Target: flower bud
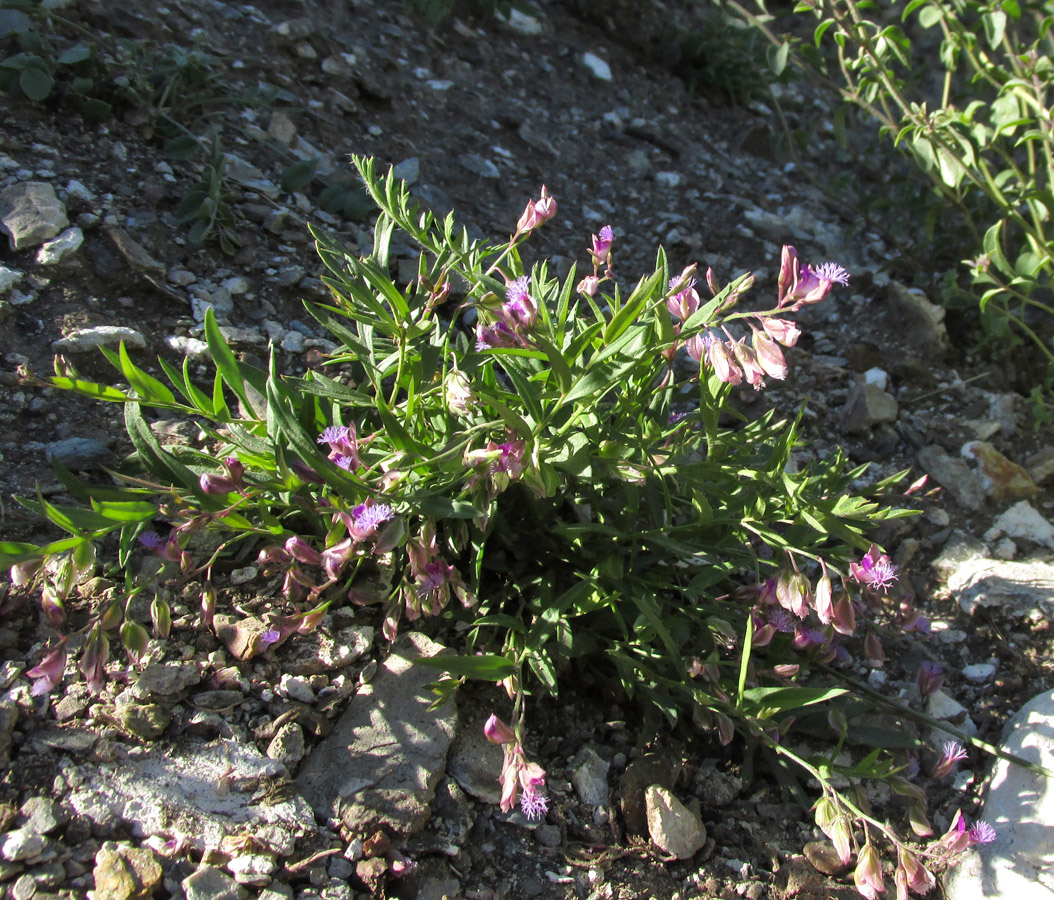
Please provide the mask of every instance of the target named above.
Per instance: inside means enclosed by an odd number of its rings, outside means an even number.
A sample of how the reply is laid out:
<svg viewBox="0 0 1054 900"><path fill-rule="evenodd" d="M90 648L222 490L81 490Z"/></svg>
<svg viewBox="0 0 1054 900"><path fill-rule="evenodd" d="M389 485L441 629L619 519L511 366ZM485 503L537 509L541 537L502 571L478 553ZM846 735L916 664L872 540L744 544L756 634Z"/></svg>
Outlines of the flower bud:
<svg viewBox="0 0 1054 900"><path fill-rule="evenodd" d="M831 624L834 614L832 583L827 571L825 561L821 558L820 562L822 575L817 583L813 599L813 606L818 618L823 625Z"/></svg>
<svg viewBox="0 0 1054 900"><path fill-rule="evenodd" d="M714 338L709 345L707 351L707 360L713 368L714 373L721 382L732 384L740 384L743 379L743 374L737 365L732 350L723 342Z"/></svg>
<svg viewBox="0 0 1054 900"><path fill-rule="evenodd" d="M469 377L463 372L455 367L447 375L445 382L445 397L448 410L455 415L468 416L471 407L475 401L475 396L472 391Z"/></svg>
<svg viewBox="0 0 1054 900"><path fill-rule="evenodd" d="M202 492L212 495L221 494L227 494L235 490L235 484L233 480L226 476L215 473L203 473L199 479L199 485Z"/></svg>
<svg viewBox="0 0 1054 900"><path fill-rule="evenodd" d="M752 327L753 335L752 344L758 362L763 371L769 376L778 380L785 380L788 371L788 367L784 356L777 342L767 334Z"/></svg>
<svg viewBox="0 0 1054 900"><path fill-rule="evenodd" d="M169 604L161 596L155 596L151 606L151 618L155 635L159 638L166 639L170 636L172 622Z"/></svg>
<svg viewBox="0 0 1054 900"><path fill-rule="evenodd" d="M121 641L126 650L133 665L139 666L147 651L149 643L149 636L145 628L137 622L127 618L121 626L120 631Z"/></svg>
<svg viewBox="0 0 1054 900"><path fill-rule="evenodd" d="M90 690L94 693L100 693L105 684L106 674L105 667L109 654L109 641L105 633L97 627L91 630L85 644L79 668L85 679Z"/></svg>
<svg viewBox="0 0 1054 900"><path fill-rule="evenodd" d="M491 743L502 744L514 743L516 740L515 735L511 728L499 719L496 715L492 714L485 723L484 728L484 733L486 737Z"/></svg>
<svg viewBox="0 0 1054 900"><path fill-rule="evenodd" d="M217 597L217 592L214 586L210 583L206 583L203 588L200 607L201 613L201 625L208 628L212 628Z"/></svg>
<svg viewBox="0 0 1054 900"><path fill-rule="evenodd" d="M10 570L10 576L12 583L16 586L23 586L30 583L43 566L43 557L28 559L13 565Z"/></svg>
<svg viewBox="0 0 1054 900"><path fill-rule="evenodd" d="M769 317L761 318L761 324L765 333L784 347L790 348L795 346L801 334L800 328L793 321Z"/></svg>
<svg viewBox="0 0 1054 900"><path fill-rule="evenodd" d="M26 676L35 680L30 689L31 696L38 696L49 692L63 680L67 658L66 645L67 637L62 637L53 649L35 666L26 672Z"/></svg>
<svg viewBox="0 0 1054 900"><path fill-rule="evenodd" d="M590 297L594 297L599 289L600 278L595 275L590 275L583 278L576 286L577 291Z"/></svg>
<svg viewBox="0 0 1054 900"><path fill-rule="evenodd" d="M869 900L878 900L878 894L886 891L882 872L881 859L872 844L868 841L859 853L857 866L854 872L854 881L858 891Z"/></svg>
<svg viewBox="0 0 1054 900"><path fill-rule="evenodd" d="M316 566L322 564L322 557L319 551L317 550L301 537L294 535L287 540L285 544L285 549L288 554L298 561L304 564Z"/></svg>
<svg viewBox="0 0 1054 900"><path fill-rule="evenodd" d="M937 690L944 684L944 673L939 665L926 659L920 663L916 676L916 684L921 698L924 699Z"/></svg>

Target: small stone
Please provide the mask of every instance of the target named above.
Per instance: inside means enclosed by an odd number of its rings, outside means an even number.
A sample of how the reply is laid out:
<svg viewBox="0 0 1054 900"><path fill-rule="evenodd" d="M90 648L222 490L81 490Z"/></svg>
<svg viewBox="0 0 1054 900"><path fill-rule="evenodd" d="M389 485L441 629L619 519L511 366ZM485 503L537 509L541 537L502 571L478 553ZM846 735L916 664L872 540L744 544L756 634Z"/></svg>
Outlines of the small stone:
<svg viewBox="0 0 1054 900"><path fill-rule="evenodd" d="M36 880L32 874L22 874L14 883L11 887L11 896L12 900L30 900L37 892L37 884Z"/></svg>
<svg viewBox="0 0 1054 900"><path fill-rule="evenodd" d="M302 353L305 348L305 337L302 333L291 330L284 333L281 339L280 346L283 351L294 353Z"/></svg>
<svg viewBox="0 0 1054 900"><path fill-rule="evenodd" d="M967 709L942 690L938 690L930 694L926 702L926 712L931 718L944 721L968 736L972 737L977 735L979 729L969 716ZM947 733L936 727L932 727L929 731L930 742L935 746L942 746L948 739Z"/></svg>
<svg viewBox="0 0 1054 900"><path fill-rule="evenodd" d="M270 884L272 876L277 866L274 856L266 854L245 854L233 857L227 864L227 868L231 873L238 884L253 886L264 886Z"/></svg>
<svg viewBox="0 0 1054 900"><path fill-rule="evenodd" d="M162 867L151 850L127 845L105 844L96 855L93 875L95 883L95 900L144 900L152 896L162 879Z"/></svg>
<svg viewBox="0 0 1054 900"><path fill-rule="evenodd" d="M176 695L201 681L201 673L194 664L152 663L143 668L135 682L135 691L137 695L143 697L151 695L168 696Z"/></svg>
<svg viewBox="0 0 1054 900"><path fill-rule="evenodd" d="M72 471L81 471L97 469L111 462L112 453L105 443L94 439L72 437L45 446L45 455L49 462L54 459L58 460L64 467Z"/></svg>
<svg viewBox="0 0 1054 900"><path fill-rule="evenodd" d="M39 265L56 265L62 262L67 255L74 253L83 245L84 236L82 230L77 227L71 227L57 237L43 244L37 254L36 261Z"/></svg>
<svg viewBox="0 0 1054 900"><path fill-rule="evenodd" d="M909 288L895 281L890 281L886 290L886 300L897 315L900 326L899 332L914 350L926 356L939 355L947 349L950 343L944 320L946 311L942 306L933 303L919 290Z"/></svg>
<svg viewBox="0 0 1054 900"><path fill-rule="evenodd" d="M11 289L23 279L24 273L0 265L0 294L4 294Z"/></svg>
<svg viewBox="0 0 1054 900"><path fill-rule="evenodd" d="M269 744L266 751L267 757L291 768L302 760L306 752L306 744L302 727L297 723L287 723L280 728Z"/></svg>
<svg viewBox="0 0 1054 900"><path fill-rule="evenodd" d="M268 127L268 134L278 142L287 147L291 146L296 137L297 131L296 126L288 114L281 111L275 111L272 115Z"/></svg>
<svg viewBox="0 0 1054 900"><path fill-rule="evenodd" d="M678 757L669 753L656 752L643 755L629 763L622 775L619 788L621 796L620 804L626 823L626 829L631 834L643 835L648 833L648 827L646 803L646 792L650 786L658 785L672 789L683 768L683 761Z"/></svg>
<svg viewBox="0 0 1054 900"><path fill-rule="evenodd" d="M988 496L997 502L1021 500L1033 497L1038 493L1038 488L1026 470L1021 466L1009 460L992 445L983 441L972 441L962 445L961 455L977 464L981 483Z"/></svg>
<svg viewBox="0 0 1054 900"><path fill-rule="evenodd" d="M465 154L458 157L458 161L461 166L474 174L484 178L497 179L501 177L501 172L493 162L478 155L474 154Z"/></svg>
<svg viewBox="0 0 1054 900"><path fill-rule="evenodd" d="M544 33L544 25L539 19L514 7L510 7L507 14L503 14L500 9L495 11L495 15L511 30L525 37L537 37Z"/></svg>
<svg viewBox="0 0 1054 900"><path fill-rule="evenodd" d="M994 676L997 670L997 665L990 663L978 663L965 666L962 671L963 677L969 682L975 684L983 684L991 680Z"/></svg>
<svg viewBox="0 0 1054 900"><path fill-rule="evenodd" d="M218 869L208 866L202 866L181 882L186 900L247 900L249 895L247 890L225 873Z"/></svg>
<svg viewBox="0 0 1054 900"><path fill-rule="evenodd" d="M611 68L607 62L592 52L587 52L582 55L581 60L582 64L588 69L591 75L599 80L610 82L613 80Z"/></svg>
<svg viewBox="0 0 1054 900"><path fill-rule="evenodd" d="M210 356L207 342L194 338L179 336L170 336L165 339L165 344L175 351L193 360L205 360Z"/></svg>
<svg viewBox="0 0 1054 900"><path fill-rule="evenodd" d="M939 445L934 444L924 447L917 452L918 465L943 487L961 506L970 511L980 510L985 501L984 489L977 477L963 460L953 458Z"/></svg>
<svg viewBox="0 0 1054 900"><path fill-rule="evenodd" d="M134 239L122 228L115 226L107 226L106 232L130 266L135 270L151 277L164 278L166 274L166 269L165 265L153 257L139 242Z"/></svg>
<svg viewBox="0 0 1054 900"><path fill-rule="evenodd" d="M52 186L45 182L20 182L0 191L0 230L7 234L12 252L39 245L56 236L70 224L64 206L58 199Z"/></svg>
<svg viewBox="0 0 1054 900"><path fill-rule="evenodd" d="M217 637L239 661L246 661L264 651L266 646L260 646L260 639L270 626L257 617L249 617L238 619L218 613L214 618L214 626Z"/></svg>
<svg viewBox="0 0 1054 900"><path fill-rule="evenodd" d="M146 741L152 741L160 737L171 722L172 714L170 710L158 704L148 703L126 703L119 705L116 709L117 718L122 727L132 735Z"/></svg>
<svg viewBox="0 0 1054 900"><path fill-rule="evenodd" d="M833 877L840 877L849 871L851 863L843 862L831 842L826 840L807 842L803 848L803 854L812 866L820 873Z"/></svg>
<svg viewBox="0 0 1054 900"><path fill-rule="evenodd" d="M52 350L57 353L73 353L88 352L102 346L117 348L123 341L128 349L142 349L146 347L146 340L140 332L130 327L110 326L97 326L92 328L78 329L52 343Z"/></svg>
<svg viewBox="0 0 1054 900"><path fill-rule="evenodd" d="M171 283L181 287L185 287L195 283L198 277L191 271L181 268L171 268L167 274L167 280Z"/></svg>
<svg viewBox="0 0 1054 900"><path fill-rule="evenodd" d="M20 812L27 820L23 827L28 831L42 835L46 835L55 830L68 821L68 813L53 800L49 798L40 796L28 797L21 807Z"/></svg>
<svg viewBox="0 0 1054 900"><path fill-rule="evenodd" d="M230 572L229 578L231 586L236 586L252 582L258 577L258 571L257 566L250 566L234 569Z"/></svg>
<svg viewBox="0 0 1054 900"><path fill-rule="evenodd" d="M676 188L682 183L682 175L677 172L664 172L657 172L654 177L657 184L664 187L671 188Z"/></svg>
<svg viewBox="0 0 1054 900"><path fill-rule="evenodd" d="M251 285L247 277L241 276L233 276L223 280L220 287L225 290L232 296L240 296L248 293Z"/></svg>
<svg viewBox="0 0 1054 900"><path fill-rule="evenodd" d="M647 790L645 796L648 833L655 846L676 859L690 859L706 842L706 830L698 815L686 807L668 790L657 785L652 785Z"/></svg>
<svg viewBox="0 0 1054 900"><path fill-rule="evenodd" d="M891 423L896 421L899 410L898 404L895 398L875 384L856 382L850 389L846 404L842 411L839 428L842 432L848 434L865 432L876 425L885 422Z"/></svg>
<svg viewBox="0 0 1054 900"><path fill-rule="evenodd" d="M42 836L27 829L23 828L14 830L0 837L0 857L9 862L20 862L36 858L43 852L46 845L46 839Z"/></svg>
<svg viewBox="0 0 1054 900"><path fill-rule="evenodd" d="M394 166L393 171L394 177L405 181L408 187L414 184L420 179L420 159L417 157L410 157L400 162Z"/></svg>
<svg viewBox="0 0 1054 900"><path fill-rule="evenodd" d="M279 692L285 696L303 703L310 704L315 702L315 694L305 677L286 674L281 677L279 685Z"/></svg>
<svg viewBox="0 0 1054 900"><path fill-rule="evenodd" d="M588 806L597 807L606 805L608 797L607 776L610 764L596 753L591 747L584 747L576 756L571 780L582 803Z"/></svg>
<svg viewBox="0 0 1054 900"><path fill-rule="evenodd" d="M1054 549L1054 526L1026 501L1020 501L996 518L991 529L985 535L985 540L994 540L1004 534L1012 538L1030 541L1035 544Z"/></svg>

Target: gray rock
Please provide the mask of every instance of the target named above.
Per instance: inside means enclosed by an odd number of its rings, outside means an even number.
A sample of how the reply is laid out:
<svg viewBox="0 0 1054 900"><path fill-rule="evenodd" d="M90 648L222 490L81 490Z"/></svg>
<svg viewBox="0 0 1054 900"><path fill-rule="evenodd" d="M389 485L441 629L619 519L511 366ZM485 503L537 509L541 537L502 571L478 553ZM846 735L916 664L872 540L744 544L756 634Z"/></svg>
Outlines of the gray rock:
<svg viewBox="0 0 1054 900"><path fill-rule="evenodd" d="M155 258L137 241L124 229L112 225L106 228L106 232L131 268L153 278L166 278L166 266Z"/></svg>
<svg viewBox="0 0 1054 900"><path fill-rule="evenodd" d="M1003 607L1007 614L1018 616L1038 611L1044 617L1054 615L1054 565L1040 561L1018 561L973 557L965 561L948 576L947 586L962 609L971 614L981 607Z"/></svg>
<svg viewBox="0 0 1054 900"><path fill-rule="evenodd" d="M934 719L946 722L949 726L971 737L976 736L978 732L977 726L969 716L966 708L942 690L937 690L928 696L926 703L926 714ZM937 748L941 747L948 741L954 739L947 732L935 726L929 729L928 736L931 745Z"/></svg>
<svg viewBox="0 0 1054 900"><path fill-rule="evenodd" d="M162 879L162 868L152 850L127 845L106 843L96 855L93 874L96 900L136 900L152 896Z"/></svg>
<svg viewBox="0 0 1054 900"><path fill-rule="evenodd" d="M227 868L239 884L254 886L265 886L271 882L273 874L277 867L275 858L267 854L241 854L231 859L227 864Z"/></svg>
<svg viewBox="0 0 1054 900"><path fill-rule="evenodd" d="M54 239L46 242L42 245L36 256L36 262L41 265L56 265L62 262L68 255L76 252L83 245L84 237L82 230L76 226L68 229Z"/></svg>
<svg viewBox="0 0 1054 900"><path fill-rule="evenodd" d="M979 818L995 827L997 838L993 843L974 846L967 851L962 861L945 875L944 895L950 900L971 900L980 896L1005 900L1050 900L1054 895L1054 842L1050 839L1054 824L1054 793L1046 776L997 758L986 786L986 797ZM1049 769L1054 769L1054 692L1046 692L1035 697L1019 711L1007 725L1001 741L1001 749Z"/></svg>
<svg viewBox="0 0 1054 900"><path fill-rule="evenodd" d="M585 747L576 755L571 780L581 802L591 807L598 807L606 805L608 798L608 790L607 777L610 764L596 753L591 747Z"/></svg>
<svg viewBox="0 0 1054 900"><path fill-rule="evenodd" d="M284 333L280 342L280 346L283 351L294 353L302 353L305 348L305 336L297 331L291 330Z"/></svg>
<svg viewBox="0 0 1054 900"><path fill-rule="evenodd" d="M1026 501L1020 501L997 517L992 527L984 536L986 540L993 541L1004 534L1015 539L1025 540L1054 550L1054 526Z"/></svg>
<svg viewBox="0 0 1054 900"><path fill-rule="evenodd" d="M230 153L224 153L224 172L225 176L244 187L255 191L272 200L276 200L280 194L279 188L259 169L236 154Z"/></svg>
<svg viewBox="0 0 1054 900"><path fill-rule="evenodd" d="M112 453L105 443L94 439L73 437L49 444L45 449L45 455L49 462L54 459L58 460L64 467L72 471L79 471L97 469L111 462Z"/></svg>
<svg viewBox="0 0 1054 900"><path fill-rule="evenodd" d="M68 821L68 813L51 798L39 796L28 797L19 810L26 820L22 827L31 832L42 835L46 835L55 830Z"/></svg>
<svg viewBox="0 0 1054 900"><path fill-rule="evenodd" d="M21 828L9 832L0 837L0 857L9 862L21 862L33 859L41 855L46 845L46 838L26 828Z"/></svg>
<svg viewBox="0 0 1054 900"><path fill-rule="evenodd" d="M19 182L0 192L0 230L7 234L11 249L15 251L39 245L56 236L70 224L64 206L58 199L52 186L44 182Z"/></svg>
<svg viewBox="0 0 1054 900"><path fill-rule="evenodd" d="M613 80L610 66L607 62L592 52L584 52L581 58L581 61L591 75L599 80L609 82Z"/></svg>
<svg viewBox="0 0 1054 900"><path fill-rule="evenodd" d="M136 839L152 835L190 838L195 848L218 847L224 839L243 835L249 828L258 846L281 857L292 853L296 839L316 833L314 815L300 796L271 796L266 789L269 784L283 785L286 771L281 764L265 758L254 745L235 742L196 743L188 741L178 748L141 747L141 756L112 763L91 762L67 769L67 775L77 786L68 799L74 813L87 816L94 823L111 827L116 822L124 823Z"/></svg>
<svg viewBox="0 0 1054 900"><path fill-rule="evenodd" d="M994 664L985 662L968 665L962 669L962 673L965 680L973 684L983 684L991 680L994 676L998 667Z"/></svg>
<svg viewBox="0 0 1054 900"><path fill-rule="evenodd" d="M309 705L315 703L315 693L305 677L285 674L281 676L279 684L279 693L292 699Z"/></svg>
<svg viewBox="0 0 1054 900"><path fill-rule="evenodd" d="M866 382L856 382L850 389L846 404L842 411L840 422L840 430L847 434L865 432L877 424L896 421L899 410L898 404L895 398L875 384Z"/></svg>
<svg viewBox="0 0 1054 900"><path fill-rule="evenodd" d="M886 300L895 312L902 327L900 333L914 350L921 354L929 356L940 353L947 349L950 342L944 321L946 312L944 308L929 301L921 291L912 289L892 280L886 287Z"/></svg>
<svg viewBox="0 0 1054 900"><path fill-rule="evenodd" d="M985 503L985 492L977 477L963 460L954 458L938 445L930 445L920 449L917 454L918 464L952 496L961 506L971 511L978 511Z"/></svg>
<svg viewBox="0 0 1054 900"><path fill-rule="evenodd" d="M304 757L306 750L305 738L301 725L297 723L287 723L280 728L267 747L266 755L270 759L275 760L290 768L295 767Z"/></svg>
<svg viewBox="0 0 1054 900"><path fill-rule="evenodd" d="M29 874L22 874L14 883L10 889L10 895L13 900L30 900L37 892L37 882L33 875Z"/></svg>
<svg viewBox="0 0 1054 900"><path fill-rule="evenodd" d="M503 762L503 753L500 746L487 740L483 731L486 717L473 712L465 712L459 722L457 735L452 748L448 764L448 772L463 790L483 803L494 806L500 802L501 792L499 780Z"/></svg>
<svg viewBox="0 0 1054 900"><path fill-rule="evenodd" d="M465 154L458 157L458 161L461 166L474 174L484 178L497 179L501 177L501 172L493 162L476 154Z"/></svg>
<svg viewBox="0 0 1054 900"><path fill-rule="evenodd" d="M495 11L495 15L511 30L523 36L534 37L542 35L545 30L545 26L539 19L512 6L505 15L500 9Z"/></svg>
<svg viewBox="0 0 1054 900"><path fill-rule="evenodd" d="M404 180L409 187L414 184L420 179L420 159L417 157L411 157L402 161L394 166L393 173L397 179Z"/></svg>
<svg viewBox="0 0 1054 900"><path fill-rule="evenodd" d="M455 731L458 710L451 701L430 709L433 699L426 686L438 677L435 669L414 663L419 656L432 657L445 649L421 633L409 633L399 637L375 678L358 692L328 738L315 748L304 762L296 783L318 815L329 817L340 815L352 831L383 824L403 833L414 833L426 823L435 789L446 768L446 759Z"/></svg>
<svg viewBox="0 0 1054 900"><path fill-rule="evenodd" d="M698 815L686 807L669 790L653 784L647 790L645 796L648 833L655 846L676 859L689 859L707 842L706 830Z"/></svg>
<svg viewBox="0 0 1054 900"><path fill-rule="evenodd" d="M201 866L192 874L183 880L181 884L187 900L245 900L249 895L248 891L225 873L218 869L208 866Z"/></svg>
<svg viewBox="0 0 1054 900"><path fill-rule="evenodd" d="M4 294L20 282L24 278L24 273L0 265L0 294Z"/></svg>
<svg viewBox="0 0 1054 900"><path fill-rule="evenodd" d="M133 689L135 696L145 697L151 695L169 696L178 694L201 680L201 674L197 666L192 663L183 664L171 663L156 663L145 666L140 673Z"/></svg>
<svg viewBox="0 0 1054 900"><path fill-rule="evenodd" d="M59 353L77 353L90 351L102 346L117 348L122 340L129 349L142 349L146 347L146 340L140 332L130 327L114 326L96 326L91 328L78 329L52 343L53 351Z"/></svg>

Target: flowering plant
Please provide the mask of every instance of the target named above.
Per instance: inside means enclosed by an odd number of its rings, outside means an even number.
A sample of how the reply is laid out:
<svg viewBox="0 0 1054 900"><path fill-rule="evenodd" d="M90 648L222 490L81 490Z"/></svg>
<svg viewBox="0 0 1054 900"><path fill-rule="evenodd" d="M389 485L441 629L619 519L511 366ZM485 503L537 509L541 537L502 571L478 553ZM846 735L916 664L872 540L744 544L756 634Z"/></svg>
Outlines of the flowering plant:
<svg viewBox="0 0 1054 900"><path fill-rule="evenodd" d="M849 860L855 846L861 885L880 879L871 830L895 840L895 833L831 786L831 775L890 778L911 794L897 758L878 747L855 767L835 758L854 740L839 702L848 689L815 680L829 665L852 657L877 667L885 656L872 613L885 607L897 569L865 535L875 523L905 514L850 491L864 468L849 468L840 452L791 468L800 420L745 419L734 409L734 394L789 377L786 354L802 333L791 316L850 279L839 265L803 265L793 247L783 247L773 304L744 309L756 276L746 273L723 286L710 268L699 278L695 263L672 270L660 249L654 271L627 288L615 279L616 231L602 227L587 246L590 268L557 279L544 261L525 272L519 248L558 211L548 190L528 202L509 239L492 246L414 208L403 184L360 158L355 162L380 211L370 253L360 256L329 235L315 234L332 299L306 308L340 345L323 368L295 377L238 360L209 313L203 328L216 373L208 391L162 360L167 385L135 364L125 349L105 353L129 387L90 383L61 357L48 384L123 405L133 452L114 486L89 489L59 467L58 474L91 509L23 500L70 535L46 545L0 543L17 585L38 584L48 621L61 627L65 605L97 567L96 546L111 532L120 538L105 571L126 573L124 598L102 602L88 624L80 668L94 690L104 686L114 630L135 665L155 652L173 624L166 597L200 595L200 623L211 626L226 574L252 553L262 574L275 579L268 627L244 652L245 659L319 626L332 604L351 603L376 616L387 639L426 615L458 622L464 652L429 661L448 675L436 688L447 693L467 677L500 682L514 703L513 726L491 718L486 736L503 747L502 808L510 811L518 798L529 817L546 813L545 773L524 750L526 696L535 689L556 694L571 665L590 665L619 680L628 694L671 721L683 717L724 745L739 739L796 763L824 786L816 820ZM207 437L203 447L163 446L143 414L151 408L189 415ZM837 737L819 756L794 749L792 725L818 708L829 708ZM390 277L391 243L397 230L421 247L416 278L401 287ZM43 694L62 682L67 644L58 638L32 674ZM153 584L152 641L127 601ZM897 615L903 628L924 629L908 602ZM149 562L154 581L134 575L136 558ZM864 827L865 843L853 845L853 822ZM899 476L874 486L875 495L892 488Z"/></svg>

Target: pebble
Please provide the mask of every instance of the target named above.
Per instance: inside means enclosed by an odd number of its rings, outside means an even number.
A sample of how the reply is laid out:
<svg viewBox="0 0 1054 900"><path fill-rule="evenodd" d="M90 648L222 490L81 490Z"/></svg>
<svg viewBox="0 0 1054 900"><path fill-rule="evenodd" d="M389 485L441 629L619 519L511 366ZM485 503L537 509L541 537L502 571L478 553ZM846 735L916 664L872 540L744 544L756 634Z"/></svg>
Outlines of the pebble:
<svg viewBox="0 0 1054 900"><path fill-rule="evenodd" d="M146 341L142 333L130 327L112 326L96 326L94 327L74 330L64 337L52 342L52 350L57 353L78 353L91 351L101 346L116 348L123 342L130 349L145 349Z"/></svg>
<svg viewBox="0 0 1054 900"><path fill-rule="evenodd" d="M199 339L182 336L170 336L165 339L165 344L175 351L193 360L203 360L209 358L208 343Z"/></svg>
<svg viewBox="0 0 1054 900"><path fill-rule="evenodd" d="M73 437L48 444L45 448L45 455L48 460L57 460L66 468L72 471L90 470L99 468L111 462L112 453L106 444L96 439Z"/></svg>
<svg viewBox="0 0 1054 900"><path fill-rule="evenodd" d="M20 862L33 859L41 855L46 847L46 840L43 836L32 831L27 828L20 828L7 833L0 838L0 857L9 862Z"/></svg>
<svg viewBox="0 0 1054 900"><path fill-rule="evenodd" d="M465 154L458 157L458 161L461 166L474 174L484 178L497 179L501 177L501 172L493 162L475 154Z"/></svg>
<svg viewBox="0 0 1054 900"><path fill-rule="evenodd" d="M171 283L183 287L189 286L197 281L197 276L192 272L188 270L180 268L171 268L167 274L167 280Z"/></svg>
<svg viewBox="0 0 1054 900"><path fill-rule="evenodd" d="M78 227L73 227L64 231L57 237L43 244L37 254L36 261L39 265L56 265L62 262L68 255L76 252L82 246L84 239L83 231Z"/></svg>
<svg viewBox="0 0 1054 900"><path fill-rule="evenodd" d="M22 272L2 266L0 266L0 294L3 294L10 290L22 280L24 276Z"/></svg>
<svg viewBox="0 0 1054 900"><path fill-rule="evenodd" d="M260 887L270 883L277 865L273 856L265 854L245 854L233 858L227 863L227 867L238 884Z"/></svg>
<svg viewBox="0 0 1054 900"><path fill-rule="evenodd" d="M39 796L34 796L26 799L19 811L27 820L23 827L30 832L41 835L46 835L58 828L68 820L68 813L54 801L50 798Z"/></svg>
<svg viewBox="0 0 1054 900"><path fill-rule="evenodd" d="M648 832L653 844L664 852L677 859L690 859L707 841L706 829L698 815L683 804L669 790L653 784L647 789L645 797Z"/></svg>
<svg viewBox="0 0 1054 900"><path fill-rule="evenodd" d="M982 684L991 680L994 676L997 670L997 666L991 663L978 663L965 666L962 671L963 677L969 682L975 684Z"/></svg>
<svg viewBox="0 0 1054 900"><path fill-rule="evenodd" d="M591 75L599 80L609 82L613 81L612 72L610 66L607 62L597 55L591 52L587 52L582 55L581 60L582 64L588 69Z"/></svg>
<svg viewBox="0 0 1054 900"><path fill-rule="evenodd" d="M571 781L582 803L593 808L606 805L608 797L608 787L607 778L609 763L597 754L592 747L584 747L576 756L571 777Z"/></svg>
<svg viewBox="0 0 1054 900"><path fill-rule="evenodd" d="M285 674L281 678L279 685L279 692L292 699L308 704L314 704L316 695L305 677Z"/></svg>
<svg viewBox="0 0 1054 900"><path fill-rule="evenodd" d="M12 252L40 245L55 237L70 225L65 207L58 199L52 185L46 182L23 181L11 185L0 192L0 231L7 234Z"/></svg>
<svg viewBox="0 0 1054 900"><path fill-rule="evenodd" d="M281 763L291 768L302 760L306 752L306 743L302 727L297 723L287 723L280 728L267 747L266 754L268 758Z"/></svg>
<svg viewBox="0 0 1054 900"><path fill-rule="evenodd" d="M208 866L201 866L192 874L183 880L181 884L186 900L245 900L249 895L247 890L225 873L218 869Z"/></svg>

